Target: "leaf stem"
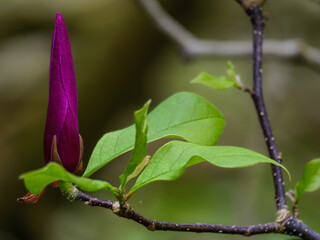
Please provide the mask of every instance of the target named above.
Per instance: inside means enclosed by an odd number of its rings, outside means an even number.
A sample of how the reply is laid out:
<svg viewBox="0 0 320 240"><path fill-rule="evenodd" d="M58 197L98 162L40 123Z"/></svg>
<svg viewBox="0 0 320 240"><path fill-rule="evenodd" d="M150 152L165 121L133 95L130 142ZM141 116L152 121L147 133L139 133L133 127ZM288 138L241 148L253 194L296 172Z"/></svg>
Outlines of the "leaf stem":
<svg viewBox="0 0 320 240"><path fill-rule="evenodd" d="M292 204L292 212L294 217L297 218L299 217L299 212L297 202L298 204L298 202L295 197L295 191L291 189L287 192L286 191L286 196L291 200Z"/></svg>

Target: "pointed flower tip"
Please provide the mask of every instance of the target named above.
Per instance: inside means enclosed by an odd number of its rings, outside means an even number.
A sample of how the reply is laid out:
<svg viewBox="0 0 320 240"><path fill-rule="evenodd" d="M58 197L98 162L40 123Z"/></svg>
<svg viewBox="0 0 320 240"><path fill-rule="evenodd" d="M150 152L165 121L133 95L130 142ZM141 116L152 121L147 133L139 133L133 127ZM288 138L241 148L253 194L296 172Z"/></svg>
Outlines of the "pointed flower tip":
<svg viewBox="0 0 320 240"><path fill-rule="evenodd" d="M56 14L56 19L55 23L57 24L58 23L64 23L64 21L61 14L58 12Z"/></svg>

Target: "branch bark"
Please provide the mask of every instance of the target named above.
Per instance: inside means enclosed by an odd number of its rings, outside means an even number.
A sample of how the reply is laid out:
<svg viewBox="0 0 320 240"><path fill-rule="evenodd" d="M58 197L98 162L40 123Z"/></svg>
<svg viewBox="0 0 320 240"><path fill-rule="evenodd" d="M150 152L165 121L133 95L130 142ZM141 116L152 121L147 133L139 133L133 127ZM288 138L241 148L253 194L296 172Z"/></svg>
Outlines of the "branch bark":
<svg viewBox="0 0 320 240"><path fill-rule="evenodd" d="M253 48L253 91L251 95L257 112L260 123L265 139L269 153L270 157L279 163L281 163L281 157L277 148L268 117L263 95L262 86L262 49L264 26L264 21L262 11L259 6L252 5L246 9L246 14L250 17L253 27L253 37L254 41ZM281 168L278 166L272 165L273 178L275 189L275 196L276 204L278 211L281 210L287 209L284 186L284 182Z"/></svg>
<svg viewBox="0 0 320 240"><path fill-rule="evenodd" d="M285 222L281 223L274 222L256 225L244 226L214 224L198 223L183 223L163 222L152 220L134 211L129 204L120 205L120 202L113 202L105 200L100 200L78 190L73 200L78 200L83 202L87 205L94 207L100 207L110 209L118 216L132 220L144 226L151 231L171 231L192 232L201 233L206 232L226 234L231 234L249 236L261 234L274 233L292 235L308 240L319 240L320 236L302 222L294 218L288 218Z"/></svg>
<svg viewBox="0 0 320 240"><path fill-rule="evenodd" d="M188 223L181 223L163 222L152 220L138 213L132 209L130 205L127 204L121 205L117 202L106 201L95 198L78 190L78 194L75 200L79 200L85 202L86 205L95 206L111 209L115 214L121 217L125 218L130 219L146 227L148 230L153 231L159 230L166 231L172 231L195 232L199 233L202 232L220 233L227 234L235 234L239 235L250 236L259 234L274 233L280 233L281 226L277 223L270 223L255 225L247 226L225 225L217 224L195 223L196 224Z"/></svg>
<svg viewBox="0 0 320 240"><path fill-rule="evenodd" d="M244 57L252 55L252 41L223 41L204 40L198 39L170 16L168 13L166 13L157 0L138 0L143 8L160 31L166 35L171 41L173 41L180 50L184 58L188 60L203 56L224 56L222 57L231 56ZM285 41L271 40L264 40L264 54L285 59L297 59L318 70L320 70L320 51L317 49L312 47L297 39L290 39Z"/></svg>

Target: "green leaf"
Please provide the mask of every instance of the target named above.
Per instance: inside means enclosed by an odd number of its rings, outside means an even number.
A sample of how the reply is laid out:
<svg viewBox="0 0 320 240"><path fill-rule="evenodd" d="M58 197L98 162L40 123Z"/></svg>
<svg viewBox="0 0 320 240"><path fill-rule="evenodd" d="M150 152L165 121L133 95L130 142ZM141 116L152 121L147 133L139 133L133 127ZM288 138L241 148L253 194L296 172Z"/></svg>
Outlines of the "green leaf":
<svg viewBox="0 0 320 240"><path fill-rule="evenodd" d="M236 75L237 75L235 71L235 69L233 65L229 60L227 63L227 73L226 71L229 80L234 82L235 84L236 80Z"/></svg>
<svg viewBox="0 0 320 240"><path fill-rule="evenodd" d="M211 88L218 90L225 90L230 88L234 86L235 83L236 82L231 80L227 77L223 77L225 76L219 77L213 76L205 72L201 72L196 78L191 81L191 83L200 83Z"/></svg>
<svg viewBox="0 0 320 240"><path fill-rule="evenodd" d="M297 203L303 193L306 192L312 192L316 190L320 189L320 158L311 161L307 163L304 169L303 174L301 179L296 185L296 191L295 198Z"/></svg>
<svg viewBox="0 0 320 240"><path fill-rule="evenodd" d="M151 156L147 155L139 164L129 176L128 174L127 181L128 182L132 179L138 176L142 171L149 163L150 162Z"/></svg>
<svg viewBox="0 0 320 240"><path fill-rule="evenodd" d="M110 183L103 181L99 180L95 180L83 177L79 177L70 173L63 168L59 163L50 162L44 167L40 169L25 173L20 176L20 179L23 179L26 187L30 192L34 194L38 194L49 184L56 181L63 181L73 183L77 185L81 189L85 191L92 192L98 191L104 189L110 192L115 195L119 194L118 193L118 189L113 187Z"/></svg>
<svg viewBox="0 0 320 240"><path fill-rule="evenodd" d="M146 119L148 110L151 100L149 100L143 107L143 108L135 112L134 117L135 115L135 123L136 133L134 149L130 160L125 171L124 172L120 177L121 185L121 189L124 189L126 184L130 179L127 179L129 175L130 175L134 172L137 167L144 159L146 155L147 149L147 137L148 127Z"/></svg>
<svg viewBox="0 0 320 240"><path fill-rule="evenodd" d="M218 90L225 90L235 86L239 87L236 79L237 73L236 75L235 69L233 65L229 60L227 63L227 70L226 72L227 76L221 76L219 77L213 76L205 72L200 73L196 78L191 81L191 83L200 83L211 88Z"/></svg>
<svg viewBox="0 0 320 240"><path fill-rule="evenodd" d="M149 128L147 136L149 142L157 140L161 138L178 138L201 145L214 145L219 138L223 130L225 123L224 119L221 113L212 105L208 101L197 95L192 93L183 92L173 95L160 104L152 111L147 116L147 120ZM92 174L117 157L133 148L135 140L135 127L131 126L124 129L105 134L98 142L92 154L87 167L83 175L87 177Z"/></svg>
<svg viewBox="0 0 320 240"><path fill-rule="evenodd" d="M156 152L148 165L138 178L135 184L129 193L129 195L145 185L158 180L174 180L181 176L185 170L185 168L204 161L207 161L218 167L231 168L245 167L260 163L271 163L282 167L289 174L285 168L271 159L253 151L238 147L226 146L200 146L195 144L178 141L172 141L165 145Z"/></svg>

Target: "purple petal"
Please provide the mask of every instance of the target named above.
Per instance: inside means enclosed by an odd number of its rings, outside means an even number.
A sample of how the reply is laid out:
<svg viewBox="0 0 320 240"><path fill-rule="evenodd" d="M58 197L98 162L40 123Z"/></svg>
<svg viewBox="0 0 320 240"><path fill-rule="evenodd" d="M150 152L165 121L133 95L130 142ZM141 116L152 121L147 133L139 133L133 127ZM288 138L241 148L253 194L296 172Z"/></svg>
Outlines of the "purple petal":
<svg viewBox="0 0 320 240"><path fill-rule="evenodd" d="M68 99L72 114L76 120L76 125L78 129L78 125L77 114L78 116L77 93L75 75L73 62L71 48L69 40L68 32L66 26L60 13L57 13L56 22L55 24L56 28L58 42L58 46L60 53L60 64L61 68L60 71L63 81L65 91Z"/></svg>
<svg viewBox="0 0 320 240"><path fill-rule="evenodd" d="M57 136L57 140L58 152L60 156L62 164L66 164L67 170L72 171L79 162L79 156L80 152L79 147L79 143L78 122L77 117L78 113L76 85L74 69L71 50L68 33L66 26L61 15L57 12L54 30L52 44L50 64L49 85L49 96L46 125L44 139L44 153L46 163L50 161L51 147L54 134ZM77 147L74 146L77 141Z"/></svg>
<svg viewBox="0 0 320 240"><path fill-rule="evenodd" d="M79 162L80 154L80 146L78 129L76 127L74 118L70 108L68 108L67 113L62 130L60 136L58 140L58 145L57 149L61 159L62 164L66 170L71 171L69 172L74 172Z"/></svg>

